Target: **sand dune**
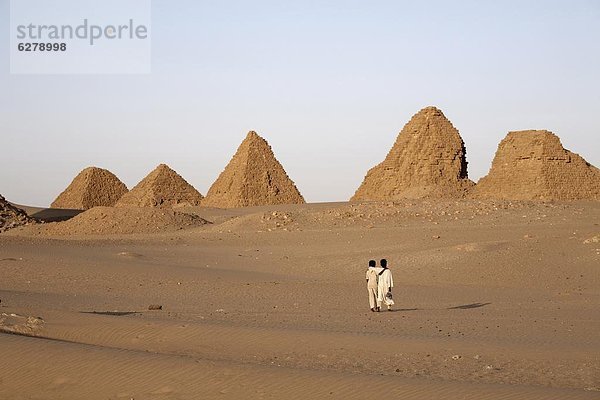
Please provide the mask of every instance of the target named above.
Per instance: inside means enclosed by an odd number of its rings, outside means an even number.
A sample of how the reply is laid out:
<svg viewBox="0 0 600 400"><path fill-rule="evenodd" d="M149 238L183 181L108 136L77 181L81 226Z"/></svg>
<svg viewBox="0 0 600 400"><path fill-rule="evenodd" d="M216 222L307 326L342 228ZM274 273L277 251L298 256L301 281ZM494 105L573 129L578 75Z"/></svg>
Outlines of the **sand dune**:
<svg viewBox="0 0 600 400"><path fill-rule="evenodd" d="M44 398L85 398L89 399L122 398L173 398L190 399L237 398L256 399L276 397L290 399L321 398L363 398L368 395L391 396L398 398L425 399L435 398L456 399L545 399L549 398L574 399L596 398L595 394L571 390L551 390L540 388L476 384L472 385L448 382L430 382L406 379L318 372L303 370L294 370L273 366L254 367L199 360L190 357L131 351L20 337L7 337L0 341L0 351L13 360L13 370L3 374L3 383L0 393L4 399L37 398L41 392ZM17 385L24 380L31 384L25 386ZM38 368L29 367L34 359Z"/></svg>

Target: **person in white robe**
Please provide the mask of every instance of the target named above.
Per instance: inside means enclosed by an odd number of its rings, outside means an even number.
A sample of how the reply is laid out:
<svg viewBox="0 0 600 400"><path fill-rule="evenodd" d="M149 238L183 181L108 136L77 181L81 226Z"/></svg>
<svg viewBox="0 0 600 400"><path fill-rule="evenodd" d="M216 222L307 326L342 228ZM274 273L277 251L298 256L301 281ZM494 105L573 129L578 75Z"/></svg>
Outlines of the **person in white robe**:
<svg viewBox="0 0 600 400"><path fill-rule="evenodd" d="M380 259L381 270L378 274L378 282L377 311L379 311L383 302L387 307L388 311L391 311L391 308L394 304L391 294L392 288L394 287L392 274L390 270L387 266L387 259Z"/></svg>
<svg viewBox="0 0 600 400"><path fill-rule="evenodd" d="M378 268L376 268L376 260L370 260L368 266L366 273L367 288L369 299L369 303L371 311L374 312L376 311L376 305L378 294L377 292L378 288Z"/></svg>

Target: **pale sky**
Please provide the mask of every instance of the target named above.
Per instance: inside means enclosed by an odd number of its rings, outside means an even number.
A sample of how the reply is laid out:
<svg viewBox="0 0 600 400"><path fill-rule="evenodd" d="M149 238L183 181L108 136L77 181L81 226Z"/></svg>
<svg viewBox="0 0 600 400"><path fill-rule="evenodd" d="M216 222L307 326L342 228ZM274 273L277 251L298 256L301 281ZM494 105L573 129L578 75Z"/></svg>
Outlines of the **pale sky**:
<svg viewBox="0 0 600 400"><path fill-rule="evenodd" d="M13 202L47 207L82 168L93 165L109 169L131 188L159 163L167 163L204 195L250 129L256 131L270 143L277 157L308 202L347 200L359 186L367 170L383 160L404 124L420 109L431 104L440 108L459 131L466 144L470 178L476 181L488 171L499 141L511 130L546 129L558 134L566 148L581 155L589 162L600 167L600 1L324 1L208 1L158 0L152 2L152 73L141 75L11 75L9 65L9 0L0 0L1 55L0 62L0 193Z"/></svg>

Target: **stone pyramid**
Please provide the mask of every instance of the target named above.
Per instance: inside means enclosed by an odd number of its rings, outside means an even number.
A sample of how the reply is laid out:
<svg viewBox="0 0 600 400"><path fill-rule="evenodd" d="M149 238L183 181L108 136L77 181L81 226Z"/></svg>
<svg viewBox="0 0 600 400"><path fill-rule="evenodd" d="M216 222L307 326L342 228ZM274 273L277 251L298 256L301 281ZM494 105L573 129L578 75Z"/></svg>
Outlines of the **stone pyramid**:
<svg viewBox="0 0 600 400"><path fill-rule="evenodd" d="M467 191L474 185L468 178L465 145L457 130L438 108L426 107L413 116L399 134L394 145L383 162L369 170L361 185L351 199L355 201L362 200L391 200L403 198L449 198L464 197Z"/></svg>
<svg viewBox="0 0 600 400"><path fill-rule="evenodd" d="M68 187L59 195L51 205L52 208L73 209L86 210L96 206L114 206L119 199L128 191L127 187L113 174L107 170L95 167L87 167L76 176Z"/></svg>
<svg viewBox="0 0 600 400"><path fill-rule="evenodd" d="M118 207L150 207L184 205L195 206L199 205L203 197L198 191L173 170L164 164L160 164L128 193L119 200L116 205Z"/></svg>
<svg viewBox="0 0 600 400"><path fill-rule="evenodd" d="M582 157L563 148L559 138L551 132L543 130L529 130L509 132L499 145L488 175L480 179L473 192L473 197L484 198L523 200L565 200L588 199L600 200L600 170L586 162Z"/></svg>
<svg viewBox="0 0 600 400"><path fill-rule="evenodd" d="M7 201L6 201L4 197L0 195L0 233L12 228L19 226L30 224L36 222L33 218L29 217L23 210L14 206Z"/></svg>
<svg viewBox="0 0 600 400"><path fill-rule="evenodd" d="M288 176L281 164L277 161L269 144L254 131L250 131L227 166L210 188L201 205L209 207L229 208L251 206L282 204L298 204L305 203L304 199L293 182Z"/></svg>

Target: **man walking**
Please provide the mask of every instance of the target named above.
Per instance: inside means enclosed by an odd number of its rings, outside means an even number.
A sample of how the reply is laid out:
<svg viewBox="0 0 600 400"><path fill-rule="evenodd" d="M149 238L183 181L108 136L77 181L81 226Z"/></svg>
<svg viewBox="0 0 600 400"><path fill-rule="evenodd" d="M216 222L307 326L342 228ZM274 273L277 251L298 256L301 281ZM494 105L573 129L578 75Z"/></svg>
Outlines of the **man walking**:
<svg viewBox="0 0 600 400"><path fill-rule="evenodd" d="M388 311L391 311L391 306L395 304L392 298L391 292L393 285L393 279L392 274L390 270L387 266L387 259L381 259L380 262L382 269L378 274L377 305L377 311L379 311L383 302L386 304Z"/></svg>
<svg viewBox="0 0 600 400"><path fill-rule="evenodd" d="M368 264L369 265L366 272L367 290L368 291L370 308L372 312L379 311L375 309L376 303L378 296L377 292L378 288L378 276L376 268L376 264L375 260L370 260Z"/></svg>

